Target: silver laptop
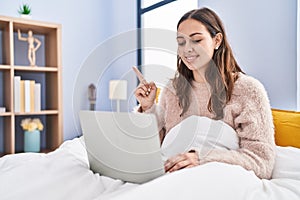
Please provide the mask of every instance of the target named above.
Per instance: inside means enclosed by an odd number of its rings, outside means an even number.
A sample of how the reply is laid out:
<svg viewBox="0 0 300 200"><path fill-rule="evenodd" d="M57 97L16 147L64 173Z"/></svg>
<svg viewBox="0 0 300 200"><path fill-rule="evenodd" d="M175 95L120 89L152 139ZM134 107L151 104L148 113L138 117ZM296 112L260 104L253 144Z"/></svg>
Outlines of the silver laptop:
<svg viewBox="0 0 300 200"><path fill-rule="evenodd" d="M159 134L157 128L157 124L155 116L151 114L133 113L125 113L94 111L80 111L79 116L88 155L90 169L96 173L129 182L138 183L143 183L153 179L162 175L165 173L164 168L160 145Z"/></svg>

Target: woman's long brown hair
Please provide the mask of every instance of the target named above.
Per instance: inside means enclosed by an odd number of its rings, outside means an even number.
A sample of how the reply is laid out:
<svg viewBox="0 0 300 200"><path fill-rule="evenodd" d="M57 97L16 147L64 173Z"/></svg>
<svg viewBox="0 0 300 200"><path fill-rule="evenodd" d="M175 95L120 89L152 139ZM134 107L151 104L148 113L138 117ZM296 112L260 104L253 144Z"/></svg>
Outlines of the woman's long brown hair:
<svg viewBox="0 0 300 200"><path fill-rule="evenodd" d="M205 73L205 77L210 87L211 95L207 107L210 112L214 113L214 119L222 119L224 116L223 109L228 101L230 101L235 81L237 78L237 72L243 72L236 61L233 55L232 50L228 42L222 22L215 12L207 8L203 8L199 9L193 10L184 15L179 21L177 25L177 31L180 24L184 21L191 18L201 22L206 27L212 38L213 38L219 33L223 35L222 41L218 49L216 49ZM182 110L181 117L188 109L190 104L191 82L194 79L193 74L181 60L179 56L177 56L177 72L174 78L172 79L174 88L179 99L179 103Z"/></svg>

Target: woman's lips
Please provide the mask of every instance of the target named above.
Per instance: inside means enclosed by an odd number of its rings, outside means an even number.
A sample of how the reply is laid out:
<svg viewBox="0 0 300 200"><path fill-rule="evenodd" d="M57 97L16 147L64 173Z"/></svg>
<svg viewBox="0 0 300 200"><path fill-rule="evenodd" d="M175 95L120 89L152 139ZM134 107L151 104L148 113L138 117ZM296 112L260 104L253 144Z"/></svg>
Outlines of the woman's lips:
<svg viewBox="0 0 300 200"><path fill-rule="evenodd" d="M199 56L194 55L192 56L185 56L186 61L191 62L192 62Z"/></svg>

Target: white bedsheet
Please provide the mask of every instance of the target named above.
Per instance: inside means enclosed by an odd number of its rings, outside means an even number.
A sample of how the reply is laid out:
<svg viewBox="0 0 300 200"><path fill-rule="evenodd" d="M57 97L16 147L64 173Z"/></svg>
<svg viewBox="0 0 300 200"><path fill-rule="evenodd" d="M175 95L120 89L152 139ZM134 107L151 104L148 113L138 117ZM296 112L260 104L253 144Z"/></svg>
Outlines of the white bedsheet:
<svg viewBox="0 0 300 200"><path fill-rule="evenodd" d="M120 199L124 200L145 199L157 200L162 199L208 199L212 200L217 199L245 199L254 200L258 199L262 200L266 199L279 200L300 200L300 172L299 165L300 149L279 147L277 148L279 157L275 169L276 178L269 180L262 180L257 178L252 171L248 171L239 166L235 166L227 164L215 162L165 175L147 183L139 185L124 182L95 174L89 169L86 152L82 138L77 138L72 140L64 142L56 151L46 154L32 153L28 153L9 155L0 158L0 200L16 200L20 199L24 200L47 199L55 200L64 199L80 200L101 199ZM282 165L286 158L290 160L289 167Z"/></svg>

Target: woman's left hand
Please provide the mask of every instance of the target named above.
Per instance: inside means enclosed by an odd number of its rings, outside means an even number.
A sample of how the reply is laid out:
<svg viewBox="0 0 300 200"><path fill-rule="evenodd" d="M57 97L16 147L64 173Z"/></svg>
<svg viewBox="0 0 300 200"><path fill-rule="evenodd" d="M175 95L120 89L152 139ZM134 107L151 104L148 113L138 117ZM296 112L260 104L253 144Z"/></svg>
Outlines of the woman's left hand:
<svg viewBox="0 0 300 200"><path fill-rule="evenodd" d="M165 163L165 171L168 172L173 172L184 168L188 168L192 167L197 166L200 164L198 154L195 152L189 152L185 153L179 154L173 157L168 159Z"/></svg>

